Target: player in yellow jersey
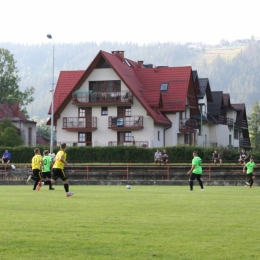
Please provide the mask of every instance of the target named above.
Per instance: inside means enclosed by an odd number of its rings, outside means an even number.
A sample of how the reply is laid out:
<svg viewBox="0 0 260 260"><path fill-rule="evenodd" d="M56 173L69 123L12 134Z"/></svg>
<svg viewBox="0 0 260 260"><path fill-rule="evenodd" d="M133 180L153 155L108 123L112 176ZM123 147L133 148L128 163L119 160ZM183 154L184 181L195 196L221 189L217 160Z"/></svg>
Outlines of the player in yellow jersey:
<svg viewBox="0 0 260 260"><path fill-rule="evenodd" d="M35 148L34 150L34 154L35 154L33 158L32 159L32 173L31 180L32 178L35 182L34 185L33 190L35 190L39 181L41 181L42 177L42 176L41 172L43 168L43 163L39 148Z"/></svg>
<svg viewBox="0 0 260 260"><path fill-rule="evenodd" d="M66 194L67 197L73 196L74 193L69 191L69 186L67 176L64 170L64 165L68 166L68 164L66 160L66 144L64 143L62 143L60 147L60 150L56 155L54 159L53 171L53 175L51 179L52 180L47 180L43 182L39 182L37 186L37 190L41 190L40 189L42 185L47 185L54 184L58 178L62 179L63 183L64 183L64 187Z"/></svg>

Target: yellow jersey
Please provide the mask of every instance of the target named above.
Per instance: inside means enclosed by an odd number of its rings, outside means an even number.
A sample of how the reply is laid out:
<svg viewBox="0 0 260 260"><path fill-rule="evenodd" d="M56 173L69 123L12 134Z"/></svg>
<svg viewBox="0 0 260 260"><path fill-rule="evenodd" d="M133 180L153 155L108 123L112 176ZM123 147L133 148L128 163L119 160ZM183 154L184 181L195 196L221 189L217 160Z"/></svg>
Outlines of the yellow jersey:
<svg viewBox="0 0 260 260"><path fill-rule="evenodd" d="M36 154L32 159L32 170L37 169L41 170L41 168L42 156L40 154Z"/></svg>
<svg viewBox="0 0 260 260"><path fill-rule="evenodd" d="M54 168L64 169L64 164L61 160L62 155L63 157L63 158L66 162L66 153L62 150L61 150L56 154L55 161L53 167Z"/></svg>

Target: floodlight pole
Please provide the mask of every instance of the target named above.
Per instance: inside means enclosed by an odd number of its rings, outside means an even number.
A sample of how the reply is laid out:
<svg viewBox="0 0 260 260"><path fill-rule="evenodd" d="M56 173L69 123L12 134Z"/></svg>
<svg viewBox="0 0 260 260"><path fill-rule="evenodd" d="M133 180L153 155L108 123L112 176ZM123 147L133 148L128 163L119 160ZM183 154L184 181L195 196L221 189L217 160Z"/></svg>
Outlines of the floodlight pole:
<svg viewBox="0 0 260 260"><path fill-rule="evenodd" d="M50 145L50 152L53 152L54 129L54 59L55 55L54 57L55 51L55 45L51 34L47 34L47 38L51 39L53 42L53 65L52 82L52 87L51 91L52 93L52 97L51 114L51 128Z"/></svg>

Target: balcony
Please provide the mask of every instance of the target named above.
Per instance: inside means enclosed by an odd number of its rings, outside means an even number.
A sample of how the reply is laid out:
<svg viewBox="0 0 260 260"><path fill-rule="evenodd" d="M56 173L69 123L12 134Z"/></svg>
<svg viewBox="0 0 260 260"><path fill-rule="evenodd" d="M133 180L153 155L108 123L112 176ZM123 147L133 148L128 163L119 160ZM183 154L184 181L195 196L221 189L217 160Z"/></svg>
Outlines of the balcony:
<svg viewBox="0 0 260 260"><path fill-rule="evenodd" d="M59 141L61 142L57 142L57 146L59 146L63 143L66 143L66 146L69 147L84 146L92 146L92 142L90 141L86 142L70 141Z"/></svg>
<svg viewBox="0 0 260 260"><path fill-rule="evenodd" d="M79 106L86 105L92 105L90 106L97 105L105 105L114 104L118 105L120 104L129 105L133 104L133 95L132 93L128 91L114 92L95 92L84 90L76 90L72 95L72 104Z"/></svg>
<svg viewBox="0 0 260 260"><path fill-rule="evenodd" d="M121 142L113 141L109 141L108 144L108 146L134 146L138 147L147 148L149 147L149 142L147 141L135 141L135 144L134 144L130 141Z"/></svg>
<svg viewBox="0 0 260 260"><path fill-rule="evenodd" d="M179 131L184 132L196 132L198 128L196 120L192 119L188 118L190 119L180 119L179 122Z"/></svg>
<svg viewBox="0 0 260 260"><path fill-rule="evenodd" d="M219 116L219 124L228 125L229 126L233 126L233 122L235 121L231 118L223 116Z"/></svg>
<svg viewBox="0 0 260 260"><path fill-rule="evenodd" d="M87 117L83 118L75 117L63 117L63 124L62 129L67 130L77 131L84 130L92 131L97 129L97 117Z"/></svg>
<svg viewBox="0 0 260 260"><path fill-rule="evenodd" d="M239 147L242 148L248 149L246 148L251 148L250 141L250 139L246 138L240 138L239 141Z"/></svg>
<svg viewBox="0 0 260 260"><path fill-rule="evenodd" d="M114 117L110 116L108 119L108 127L109 129L118 130L128 130L143 129L143 116L139 116L121 117Z"/></svg>

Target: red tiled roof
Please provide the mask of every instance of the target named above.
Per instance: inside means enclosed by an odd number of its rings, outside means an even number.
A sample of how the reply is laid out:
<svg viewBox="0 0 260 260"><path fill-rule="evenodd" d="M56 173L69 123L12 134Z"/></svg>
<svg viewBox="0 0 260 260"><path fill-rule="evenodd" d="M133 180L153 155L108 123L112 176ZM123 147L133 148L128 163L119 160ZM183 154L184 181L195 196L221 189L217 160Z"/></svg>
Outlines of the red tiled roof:
<svg viewBox="0 0 260 260"><path fill-rule="evenodd" d="M20 120L24 121L28 121L28 120L25 116L20 110L18 102L13 105L6 103L3 104L0 104L0 120L1 120L7 117L12 121L20 121Z"/></svg>
<svg viewBox="0 0 260 260"><path fill-rule="evenodd" d="M135 69L136 74L140 79L144 85L148 89L152 91L160 90L161 83L168 83L168 91L161 91L161 94L163 102L163 106L160 110L164 112L171 112L184 111L186 102L191 75L192 71L190 66L186 67L173 67L155 68Z"/></svg>
<svg viewBox="0 0 260 260"><path fill-rule="evenodd" d="M71 91L75 86L79 79L81 78L85 71L83 70L79 70L75 71L61 71L59 77L56 87L54 95L54 114L66 98L69 94L70 96ZM51 114L51 108L50 106L49 114Z"/></svg>
<svg viewBox="0 0 260 260"><path fill-rule="evenodd" d="M61 71L58 80L54 94L54 114L56 113L66 99L71 93L76 84L82 76L84 74L85 70L79 70L75 71ZM47 121L47 125L51 123L51 118L50 117ZM51 114L51 104L49 110L48 114Z"/></svg>

